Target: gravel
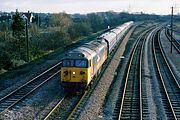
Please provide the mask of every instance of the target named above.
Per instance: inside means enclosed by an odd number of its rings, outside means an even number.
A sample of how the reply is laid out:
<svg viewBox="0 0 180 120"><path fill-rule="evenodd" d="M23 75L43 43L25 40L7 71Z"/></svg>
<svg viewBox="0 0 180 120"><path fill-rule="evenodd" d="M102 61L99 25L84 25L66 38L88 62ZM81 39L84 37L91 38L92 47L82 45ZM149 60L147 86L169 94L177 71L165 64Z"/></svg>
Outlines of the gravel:
<svg viewBox="0 0 180 120"><path fill-rule="evenodd" d="M163 102L161 93L160 92L159 81L156 77L156 75L154 67L155 63L154 65L152 54L152 42L148 39L146 42L145 46L144 63L144 73L143 77L145 82L145 89L146 93L148 100L147 98L148 108L148 119L167 119L167 117L165 111L165 106L163 106ZM180 75L179 72L179 68L180 66L179 61L180 57L173 48L173 54L170 53L170 43L168 39L166 37L164 33L165 31L163 30L160 37L162 44L164 50L166 55L167 56L171 66L173 67L174 72L176 75L176 76ZM150 35L149 38L151 39Z"/></svg>
<svg viewBox="0 0 180 120"><path fill-rule="evenodd" d="M180 55L174 48L173 46L172 53L171 52L171 45L170 41L166 38L165 34L165 30L164 29L161 33L161 38L160 36L162 45L164 51L169 63L170 63L170 65L173 70L173 72L177 78L177 80L179 80L178 82L180 83ZM176 38L180 38L180 36L177 36L176 34Z"/></svg>
<svg viewBox="0 0 180 120"><path fill-rule="evenodd" d="M2 76L0 79L0 84L1 82L0 89L0 97L2 97L14 90L16 89L30 80L41 73L49 68L54 65L58 63L62 57L62 54L60 54L60 55L48 60L41 63L42 64L34 63L26 66L21 70L23 71L19 70L17 72L16 70L12 73L7 77ZM15 76L11 75L13 74L18 74Z"/></svg>
<svg viewBox="0 0 180 120"><path fill-rule="evenodd" d="M173 36L174 36L176 40L180 40L180 33L176 32L173 32Z"/></svg>
<svg viewBox="0 0 180 120"><path fill-rule="evenodd" d="M162 104L162 100L160 96L161 96L158 83L157 80L154 68L154 66L152 54L152 36L149 35L147 40L146 41L144 49L144 63L143 68L144 74L142 74L143 78L141 79L145 81L142 82L145 82L145 89L141 90L144 92L146 92L148 107L148 119L165 119L165 114L164 109Z"/></svg>
<svg viewBox="0 0 180 120"><path fill-rule="evenodd" d="M28 119L32 119L36 118L41 119L39 116L42 112L44 109L48 109L52 107L52 105L56 104L62 96L63 95L63 91L59 80L60 80L58 75L55 76L55 77L51 79L48 83L44 85L40 88L36 92L29 96L24 100L17 105L11 110L6 111L1 117L0 115L0 119L4 119L7 120L16 118L17 119L24 119L22 120Z"/></svg>

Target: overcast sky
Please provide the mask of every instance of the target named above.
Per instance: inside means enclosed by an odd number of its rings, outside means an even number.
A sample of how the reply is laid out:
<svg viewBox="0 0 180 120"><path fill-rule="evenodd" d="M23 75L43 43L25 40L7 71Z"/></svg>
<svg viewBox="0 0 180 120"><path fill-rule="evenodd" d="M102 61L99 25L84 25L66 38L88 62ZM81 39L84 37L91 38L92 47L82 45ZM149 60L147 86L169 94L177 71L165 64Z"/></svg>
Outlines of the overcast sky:
<svg viewBox="0 0 180 120"><path fill-rule="evenodd" d="M171 10L170 7L175 6L173 7L177 6L176 7L175 13L180 12L180 0L0 0L0 11L14 11L17 9L20 11L24 11L43 12L47 13L50 12L50 13L54 12L56 13L64 11L67 13L83 13L96 12L107 11L112 10L116 12L126 11L133 12L140 12L142 11L146 13L165 14L170 14Z"/></svg>

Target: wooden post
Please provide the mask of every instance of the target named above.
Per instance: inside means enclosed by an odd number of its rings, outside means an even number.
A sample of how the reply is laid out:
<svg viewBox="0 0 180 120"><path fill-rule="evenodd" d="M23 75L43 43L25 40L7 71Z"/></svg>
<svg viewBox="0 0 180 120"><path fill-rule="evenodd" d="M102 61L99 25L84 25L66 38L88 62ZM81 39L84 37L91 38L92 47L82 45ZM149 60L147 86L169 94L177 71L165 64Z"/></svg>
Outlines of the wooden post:
<svg viewBox="0 0 180 120"><path fill-rule="evenodd" d="M172 48L173 36L173 7L170 8L172 8L171 21L171 54L172 52Z"/></svg>
<svg viewBox="0 0 180 120"><path fill-rule="evenodd" d="M28 17L26 20L26 47L27 51L26 49L27 55L26 53L27 57L27 62L29 62L29 51L28 38Z"/></svg>

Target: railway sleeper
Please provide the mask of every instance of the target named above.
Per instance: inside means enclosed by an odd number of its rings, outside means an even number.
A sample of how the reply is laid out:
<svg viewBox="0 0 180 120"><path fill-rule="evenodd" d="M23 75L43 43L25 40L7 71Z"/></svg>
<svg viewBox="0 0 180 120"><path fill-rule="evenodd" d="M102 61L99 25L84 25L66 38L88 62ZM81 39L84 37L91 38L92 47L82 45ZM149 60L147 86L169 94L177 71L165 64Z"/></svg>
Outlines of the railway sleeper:
<svg viewBox="0 0 180 120"><path fill-rule="evenodd" d="M6 101L0 104L8 103L11 104L15 102L16 101L8 100Z"/></svg>

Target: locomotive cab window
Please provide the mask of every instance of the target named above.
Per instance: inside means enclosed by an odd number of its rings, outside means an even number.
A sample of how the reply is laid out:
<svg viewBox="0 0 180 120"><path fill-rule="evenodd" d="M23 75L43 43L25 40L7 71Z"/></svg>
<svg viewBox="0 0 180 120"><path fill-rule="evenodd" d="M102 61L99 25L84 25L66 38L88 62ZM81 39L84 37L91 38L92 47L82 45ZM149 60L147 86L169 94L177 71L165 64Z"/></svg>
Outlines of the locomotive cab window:
<svg viewBox="0 0 180 120"><path fill-rule="evenodd" d="M63 59L63 67L73 67L74 65L74 60L69 60L65 59L64 61Z"/></svg>
<svg viewBox="0 0 180 120"><path fill-rule="evenodd" d="M76 67L87 68L88 64L87 66L87 60L75 60L75 65Z"/></svg>

